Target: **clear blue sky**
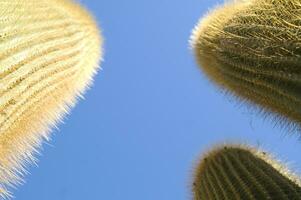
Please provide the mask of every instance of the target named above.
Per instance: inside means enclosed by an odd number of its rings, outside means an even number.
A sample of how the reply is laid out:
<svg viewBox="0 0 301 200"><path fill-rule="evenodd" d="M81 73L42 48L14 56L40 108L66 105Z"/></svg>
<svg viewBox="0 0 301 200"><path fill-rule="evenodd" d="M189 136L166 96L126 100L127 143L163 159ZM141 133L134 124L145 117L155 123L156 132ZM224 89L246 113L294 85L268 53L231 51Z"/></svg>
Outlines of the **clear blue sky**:
<svg viewBox="0 0 301 200"><path fill-rule="evenodd" d="M300 171L301 161L300 153L301 145L296 134L290 135L281 130L272 123L220 91L207 80L198 68L188 45L188 40L192 29L198 20L209 8L222 1L206 0L84 0L80 1L93 12L102 28L105 39L105 60L102 64L103 69L96 77L94 86L85 95L86 99L81 101L68 117L64 124L60 124L60 130L53 131L51 143L44 145L38 164L29 168L30 173L26 178L26 183L14 192L17 200L182 200L191 199L190 188L191 177L195 162L201 153L211 145L225 141L240 141L262 146L266 149L274 152L282 159L289 162L291 166Z"/></svg>

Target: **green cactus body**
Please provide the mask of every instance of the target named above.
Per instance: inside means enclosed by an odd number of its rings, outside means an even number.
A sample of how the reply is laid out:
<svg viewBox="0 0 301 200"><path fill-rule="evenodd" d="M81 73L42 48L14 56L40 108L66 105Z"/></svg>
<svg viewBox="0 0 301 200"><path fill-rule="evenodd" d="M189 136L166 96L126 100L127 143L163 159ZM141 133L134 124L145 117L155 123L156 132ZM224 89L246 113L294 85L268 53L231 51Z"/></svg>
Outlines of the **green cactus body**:
<svg viewBox="0 0 301 200"><path fill-rule="evenodd" d="M235 3L229 3L212 11L209 15L202 19L193 32L192 43L198 61L200 65L205 72L212 80L239 97L262 106L267 111L271 111L293 122L301 123L301 10L301 5L299 0L242 0Z"/></svg>
<svg viewBox="0 0 301 200"><path fill-rule="evenodd" d="M75 103L77 99L90 84L93 76L97 70L100 58L102 54L100 48L102 41L96 24L88 12L72 1L66 0L0 0L0 7L0 196L8 196L7 187L17 184L21 181L20 177L25 172L24 168L27 163L34 161L34 155L44 138L48 139L49 129L54 126Z"/></svg>
<svg viewBox="0 0 301 200"><path fill-rule="evenodd" d="M194 200L263 200L267 199L280 200L297 200L301 199L301 189L299 180L297 179L282 166L273 161L266 153L257 151L253 149L242 147L228 146L224 146L209 152L201 161L195 172L195 176L193 186Z"/></svg>

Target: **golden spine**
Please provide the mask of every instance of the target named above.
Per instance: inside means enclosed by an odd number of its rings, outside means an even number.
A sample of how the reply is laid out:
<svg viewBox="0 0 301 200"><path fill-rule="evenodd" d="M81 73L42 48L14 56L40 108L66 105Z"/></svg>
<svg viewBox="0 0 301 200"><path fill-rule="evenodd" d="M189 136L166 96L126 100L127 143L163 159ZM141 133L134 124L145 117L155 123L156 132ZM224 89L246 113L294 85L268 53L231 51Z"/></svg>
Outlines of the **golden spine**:
<svg viewBox="0 0 301 200"><path fill-rule="evenodd" d="M215 82L228 91L243 99L257 104L266 111L275 113L285 121L288 119L297 124L301 124L301 50L301 34L301 25L300 21L301 15L301 5L299 0L241 0L228 3L214 10L208 15L202 19L195 29L192 38L192 45L195 50L196 57L200 65L206 74Z"/></svg>
<svg viewBox="0 0 301 200"><path fill-rule="evenodd" d="M50 129L57 124L91 83L93 76L97 71L102 52L100 47L102 42L98 28L90 14L78 4L68 0L0 0L0 7L0 196L4 198L9 195L7 188L21 182L22 176L25 172L26 163L34 161L34 155L44 139L48 139Z"/></svg>

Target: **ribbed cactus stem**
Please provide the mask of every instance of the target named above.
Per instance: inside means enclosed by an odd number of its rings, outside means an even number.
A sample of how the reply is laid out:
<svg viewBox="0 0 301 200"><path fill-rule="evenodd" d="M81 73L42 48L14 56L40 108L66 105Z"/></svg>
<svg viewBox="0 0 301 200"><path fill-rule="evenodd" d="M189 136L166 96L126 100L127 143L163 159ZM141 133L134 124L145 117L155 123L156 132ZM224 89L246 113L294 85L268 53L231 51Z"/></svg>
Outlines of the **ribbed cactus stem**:
<svg viewBox="0 0 301 200"><path fill-rule="evenodd" d="M301 199L301 192L300 181L297 179L281 165L274 161L264 152L260 152L257 150L240 146L222 146L224 147L219 147L207 153L196 168L193 186L194 199L197 200L260 200L268 199L287 200L297 200Z"/></svg>
<svg viewBox="0 0 301 200"><path fill-rule="evenodd" d="M0 0L0 7L0 195L6 196L6 188L21 181L21 176L25 172L24 168L27 163L34 161L34 155L44 138L48 139L49 129L57 124L75 103L77 99L91 83L92 77L96 73L101 55L101 45L102 41L96 24L88 12L72 1L66 0L29 0L25 1L15 0Z"/></svg>
<svg viewBox="0 0 301 200"><path fill-rule="evenodd" d="M268 111L273 111L294 122L301 123L301 31L301 5L299 0L245 0L234 3L228 3L214 10L208 15L202 19L195 29L192 38L192 44L194 48L197 59L202 68L211 79L226 89L245 99L263 106Z"/></svg>

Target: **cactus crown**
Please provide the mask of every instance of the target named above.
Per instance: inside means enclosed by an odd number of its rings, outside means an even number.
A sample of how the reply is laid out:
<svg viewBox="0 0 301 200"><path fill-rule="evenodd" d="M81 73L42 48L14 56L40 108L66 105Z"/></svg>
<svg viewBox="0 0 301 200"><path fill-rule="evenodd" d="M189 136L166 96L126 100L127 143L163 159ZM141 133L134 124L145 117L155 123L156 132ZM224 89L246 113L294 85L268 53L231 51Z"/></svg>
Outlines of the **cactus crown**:
<svg viewBox="0 0 301 200"><path fill-rule="evenodd" d="M91 83L92 78L98 67L98 63L102 53L100 48L102 41L97 27L94 21L86 11L72 1L66 0L29 0L25 1L15 0L1 0L0 5L0 130L0 197L8 196L7 187L14 185L21 182L21 177L25 172L25 166L30 162L35 162L34 155L44 139L48 139L49 129L56 125L75 103L77 99Z"/></svg>
<svg viewBox="0 0 301 200"><path fill-rule="evenodd" d="M301 192L300 181L282 165L272 159L266 152L262 152L248 147L238 146L224 146L213 149L206 154L197 167L194 178L193 189L195 200L225 200L242 199L246 200L269 199L279 199L284 200L297 199L295 200L301 199Z"/></svg>
<svg viewBox="0 0 301 200"><path fill-rule="evenodd" d="M205 73L215 82L227 90L245 100L256 103L269 112L271 111L297 124L301 124L301 27L300 17L301 19L301 6L300 1L294 0L251 0L247 1L239 1L235 3L229 3L212 11L203 19L199 23L194 30L191 43L194 49L198 61Z"/></svg>

